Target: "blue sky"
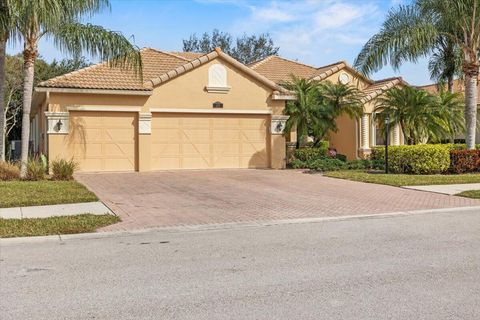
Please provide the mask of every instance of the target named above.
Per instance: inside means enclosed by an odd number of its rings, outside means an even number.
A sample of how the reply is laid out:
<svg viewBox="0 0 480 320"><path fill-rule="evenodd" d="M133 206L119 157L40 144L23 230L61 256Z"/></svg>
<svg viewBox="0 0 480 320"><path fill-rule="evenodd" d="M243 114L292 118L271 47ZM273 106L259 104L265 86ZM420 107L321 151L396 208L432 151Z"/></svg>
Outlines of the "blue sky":
<svg viewBox="0 0 480 320"><path fill-rule="evenodd" d="M281 56L317 66L328 64L341 60L352 63L365 42L378 31L389 9L407 0L295 0L291 1L243 0L112 0L111 9L96 15L87 21L127 35L140 47L151 47L163 50L180 51L182 47L182 39L188 38L191 33L201 34L216 28L237 35L268 32L279 47ZM401 75L409 82L416 85L430 83L426 61L422 60L416 64L405 64L398 72L394 72L390 67L386 67L371 77L375 79ZM48 60L65 57L46 39L40 46L41 56ZM9 47L9 53L19 52L20 47Z"/></svg>

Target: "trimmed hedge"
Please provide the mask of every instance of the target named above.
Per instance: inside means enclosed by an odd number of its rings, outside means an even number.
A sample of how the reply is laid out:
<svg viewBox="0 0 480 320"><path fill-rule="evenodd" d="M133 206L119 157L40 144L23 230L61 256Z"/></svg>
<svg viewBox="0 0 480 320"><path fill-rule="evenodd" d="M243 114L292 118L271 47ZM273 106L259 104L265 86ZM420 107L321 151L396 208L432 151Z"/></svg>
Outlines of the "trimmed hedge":
<svg viewBox="0 0 480 320"><path fill-rule="evenodd" d="M307 169L324 172L327 171L337 171L343 169L347 169L348 167L346 163L338 159L332 158L325 158L321 159L316 159L308 161L302 161L296 158L292 163L292 167L296 169Z"/></svg>
<svg viewBox="0 0 480 320"><path fill-rule="evenodd" d="M295 150L294 154L294 158L301 161L311 161L317 159L321 159L326 157L329 145L328 141L321 141L318 147L306 147Z"/></svg>
<svg viewBox="0 0 480 320"><path fill-rule="evenodd" d="M450 150L452 149L452 145L445 145L437 144L435 145L416 145L394 146L389 147L389 168L391 172L396 173L423 174L433 174L446 172L450 167ZM377 147L372 150L371 156L372 160L384 160L385 147Z"/></svg>
<svg viewBox="0 0 480 320"><path fill-rule="evenodd" d="M457 174L464 173L471 173L480 171L480 150L450 150L450 171Z"/></svg>

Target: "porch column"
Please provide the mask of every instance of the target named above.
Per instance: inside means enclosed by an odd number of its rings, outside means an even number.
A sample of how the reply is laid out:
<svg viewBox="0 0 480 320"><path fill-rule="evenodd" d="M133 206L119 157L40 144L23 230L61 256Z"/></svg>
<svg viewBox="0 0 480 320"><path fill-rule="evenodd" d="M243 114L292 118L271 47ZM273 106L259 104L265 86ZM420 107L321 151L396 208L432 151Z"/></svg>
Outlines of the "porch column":
<svg viewBox="0 0 480 320"><path fill-rule="evenodd" d="M371 150L370 149L370 114L365 114L361 117L360 126L360 145L359 156L362 158L368 158L370 154Z"/></svg>
<svg viewBox="0 0 480 320"><path fill-rule="evenodd" d="M152 113L139 113L138 120L138 148L137 152L138 160L138 171L142 172L151 170L150 160L151 156L151 125Z"/></svg>
<svg viewBox="0 0 480 320"><path fill-rule="evenodd" d="M270 134L271 140L270 151L271 149L270 167L273 169L284 169L286 166L287 155L286 152L286 140L284 134L285 124L289 117L284 115L272 115L270 126Z"/></svg>
<svg viewBox="0 0 480 320"><path fill-rule="evenodd" d="M395 147L396 146L400 145L400 128L398 124L397 123L394 127L393 132L393 139L392 143Z"/></svg>
<svg viewBox="0 0 480 320"><path fill-rule="evenodd" d="M364 150L369 150L370 148L369 139L370 125L369 116L368 114L364 114L361 119L361 149Z"/></svg>

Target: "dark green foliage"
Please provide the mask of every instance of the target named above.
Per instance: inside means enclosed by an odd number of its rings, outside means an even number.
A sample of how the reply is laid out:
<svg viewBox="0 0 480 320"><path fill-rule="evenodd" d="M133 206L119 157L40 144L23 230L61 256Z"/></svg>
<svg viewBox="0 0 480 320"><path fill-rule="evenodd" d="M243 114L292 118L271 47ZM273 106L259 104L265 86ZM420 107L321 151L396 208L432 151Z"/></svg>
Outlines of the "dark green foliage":
<svg viewBox="0 0 480 320"><path fill-rule="evenodd" d="M347 162L347 156L342 154L336 154L335 158L343 162Z"/></svg>
<svg viewBox="0 0 480 320"><path fill-rule="evenodd" d="M355 159L357 160L353 160L347 163L347 166L349 170L360 170L373 169L373 163L371 160L367 159Z"/></svg>
<svg viewBox="0 0 480 320"><path fill-rule="evenodd" d="M205 32L200 38L195 34L190 35L189 39L183 41L183 51L188 52L192 52L207 53L214 50L216 47L220 47L223 51L242 63L247 64L257 61L272 55L277 55L279 48L274 45L273 41L268 33L257 35L244 35L234 40L230 33L220 31L216 29L210 34Z"/></svg>
<svg viewBox="0 0 480 320"><path fill-rule="evenodd" d="M322 143L322 145L318 147L308 147L297 149L295 150L294 155L295 159L297 159L301 161L309 161L318 159L325 158L328 148L328 142L326 143Z"/></svg>
<svg viewBox="0 0 480 320"><path fill-rule="evenodd" d="M326 158L315 159L308 161L303 161L296 159L292 162L292 167L296 169L307 169L324 172L329 171L335 171L345 169L347 169L347 164L339 159L324 157Z"/></svg>
<svg viewBox="0 0 480 320"><path fill-rule="evenodd" d="M297 131L297 138L300 145L305 145L309 136L314 138L315 142L324 139L329 131L337 132L336 119L342 115L346 114L353 119L360 117L363 113L363 106L359 90L355 87L338 83L333 83L329 81L321 82L313 80L300 78L292 76L292 80L282 84L286 88L295 93L297 100L288 102L285 109L285 114L289 116L285 128L285 132L290 132L295 127Z"/></svg>
<svg viewBox="0 0 480 320"><path fill-rule="evenodd" d="M438 144L434 145L422 145L400 146L393 146L389 147L389 168L392 173L428 174L442 173L447 171L450 166L450 153L451 145L445 145ZM372 149L371 159L384 161L384 157L385 147L377 147Z"/></svg>

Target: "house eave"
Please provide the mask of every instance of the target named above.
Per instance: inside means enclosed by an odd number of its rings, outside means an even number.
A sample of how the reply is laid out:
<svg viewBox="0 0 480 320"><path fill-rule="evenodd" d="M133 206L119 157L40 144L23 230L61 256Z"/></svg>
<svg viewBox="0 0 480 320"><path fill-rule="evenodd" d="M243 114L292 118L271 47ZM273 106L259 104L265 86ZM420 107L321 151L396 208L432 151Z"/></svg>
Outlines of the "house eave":
<svg viewBox="0 0 480 320"><path fill-rule="evenodd" d="M93 89L71 88L67 88L45 87L36 87L34 92L45 92L68 93L73 93L94 94L117 95L129 95L148 96L152 96L152 90L126 90L104 89Z"/></svg>

